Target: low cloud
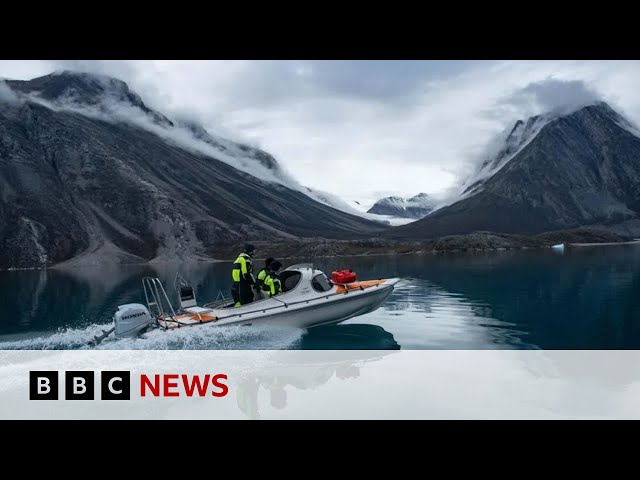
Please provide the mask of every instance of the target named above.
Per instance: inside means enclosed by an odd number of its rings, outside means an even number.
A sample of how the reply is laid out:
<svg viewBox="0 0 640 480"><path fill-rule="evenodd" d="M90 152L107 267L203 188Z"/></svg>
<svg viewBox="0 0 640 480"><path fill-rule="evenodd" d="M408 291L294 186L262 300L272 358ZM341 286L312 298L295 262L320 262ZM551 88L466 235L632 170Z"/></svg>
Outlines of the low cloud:
<svg viewBox="0 0 640 480"><path fill-rule="evenodd" d="M27 95L29 99L51 109L59 111L69 111L89 117L113 123L126 123L148 131L179 147L195 153L211 157L228 164L233 167L266 181L282 184L291 188L299 190L303 188L282 168L272 170L260 164L260 162L245 153L234 143L220 139L221 149L195 137L192 131L184 127L159 124L151 115L134 106L123 103L107 91L101 98L100 103L94 106L89 106L76 102L73 96L66 96L57 101L49 101L41 98L36 95Z"/></svg>
<svg viewBox="0 0 640 480"><path fill-rule="evenodd" d="M542 80L528 83L525 87L516 89L508 95L498 98L496 102L482 112L483 117L501 124L502 128L486 138L483 146L476 153L468 155L466 174L457 175L455 183L441 196L441 205L447 205L465 196L464 191L471 185L493 174L508 162L515 154L509 155L496 165L491 163L505 147L505 142L513 129L516 121L522 120L526 123L530 117L539 116L531 131L529 141L534 138L543 126L555 117L569 114L586 106L595 104L606 99L586 81L571 79L559 79L550 76ZM493 168L487 166L487 161Z"/></svg>
<svg viewBox="0 0 640 480"><path fill-rule="evenodd" d="M533 114L548 113L558 115L568 114L585 106L591 105L603 100L603 96L586 82L581 80L564 80L553 78L548 78L541 81L533 82L504 99L501 103L505 105L510 105L521 111L529 112Z"/></svg>
<svg viewBox="0 0 640 480"><path fill-rule="evenodd" d="M19 101L18 97L5 82L0 80L0 102L9 103L15 103Z"/></svg>

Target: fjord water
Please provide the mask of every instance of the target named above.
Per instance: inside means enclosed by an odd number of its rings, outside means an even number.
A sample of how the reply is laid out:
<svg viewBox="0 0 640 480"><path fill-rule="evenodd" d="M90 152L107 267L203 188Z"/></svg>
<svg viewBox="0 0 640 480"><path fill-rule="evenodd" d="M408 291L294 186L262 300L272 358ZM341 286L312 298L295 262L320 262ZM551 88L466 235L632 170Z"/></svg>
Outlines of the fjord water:
<svg viewBox="0 0 640 480"><path fill-rule="evenodd" d="M489 349L640 349L640 248L637 244L608 246L566 248L565 253L541 250L305 259L285 260L284 266L309 260L327 273L340 268L352 268L360 279L403 277L403 281L380 309L337 325L304 330L272 327L197 327L171 332L151 331L140 339L107 339L98 347L109 349ZM0 272L0 349L64 349L87 348L87 342L112 324L112 316L118 305L144 301L141 280L143 276L159 276L172 299L173 279L177 270L196 286L199 303L213 301L221 289L228 296L230 263L202 263L176 265L91 267ZM256 271L263 263L256 260Z"/></svg>

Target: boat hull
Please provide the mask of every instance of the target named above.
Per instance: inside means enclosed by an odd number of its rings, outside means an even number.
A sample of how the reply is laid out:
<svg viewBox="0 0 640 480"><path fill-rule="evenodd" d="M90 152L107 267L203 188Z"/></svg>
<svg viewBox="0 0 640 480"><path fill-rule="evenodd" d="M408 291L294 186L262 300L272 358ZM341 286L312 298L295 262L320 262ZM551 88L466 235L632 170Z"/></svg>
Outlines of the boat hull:
<svg viewBox="0 0 640 480"><path fill-rule="evenodd" d="M379 308L392 293L395 282L390 282L374 288L358 291L354 291L313 301L299 303L266 310L258 309L250 310L252 304L241 307L245 312L239 312L233 316L225 318L224 311L220 310L219 320L208 324L218 326L235 324L242 325L270 325L287 326L301 328L310 328L316 326L339 323L348 319L368 313Z"/></svg>

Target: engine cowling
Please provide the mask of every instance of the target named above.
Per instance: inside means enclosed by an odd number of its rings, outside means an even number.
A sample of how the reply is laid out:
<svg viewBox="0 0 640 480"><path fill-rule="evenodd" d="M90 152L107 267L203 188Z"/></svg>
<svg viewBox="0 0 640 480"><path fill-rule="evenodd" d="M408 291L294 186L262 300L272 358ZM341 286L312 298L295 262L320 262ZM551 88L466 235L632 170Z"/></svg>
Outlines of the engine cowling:
<svg viewBox="0 0 640 480"><path fill-rule="evenodd" d="M139 304L128 304L124 305L120 305L114 316L115 330L116 337L125 337L134 336L139 333L140 333L153 323L153 319L146 306Z"/></svg>

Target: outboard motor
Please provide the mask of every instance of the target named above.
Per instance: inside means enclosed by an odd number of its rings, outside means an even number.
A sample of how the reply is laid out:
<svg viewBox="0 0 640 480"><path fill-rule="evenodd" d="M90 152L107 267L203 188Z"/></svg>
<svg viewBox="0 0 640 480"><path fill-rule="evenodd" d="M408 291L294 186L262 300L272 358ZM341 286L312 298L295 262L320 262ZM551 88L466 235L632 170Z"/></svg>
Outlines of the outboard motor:
<svg viewBox="0 0 640 480"><path fill-rule="evenodd" d="M155 321L145 305L133 303L132 304L120 305L114 316L115 330L116 337L123 337L134 336L143 331Z"/></svg>

